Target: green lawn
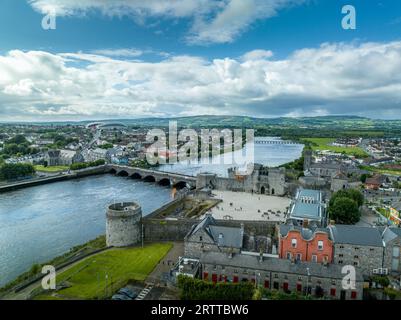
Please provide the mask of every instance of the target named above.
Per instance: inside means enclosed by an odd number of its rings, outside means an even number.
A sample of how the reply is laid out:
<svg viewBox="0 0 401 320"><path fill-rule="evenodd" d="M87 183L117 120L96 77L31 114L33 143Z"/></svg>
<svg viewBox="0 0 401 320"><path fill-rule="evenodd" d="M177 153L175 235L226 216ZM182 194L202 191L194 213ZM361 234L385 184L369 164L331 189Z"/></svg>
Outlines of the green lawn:
<svg viewBox="0 0 401 320"><path fill-rule="evenodd" d="M37 165L35 166L34 166L36 171L49 172L53 173L54 172L58 172L67 170L70 168L67 166L55 166L45 167L42 165Z"/></svg>
<svg viewBox="0 0 401 320"><path fill-rule="evenodd" d="M348 155L352 155L358 157L366 157L368 156L366 152L362 149L359 147L340 147L329 145L332 143L337 139L334 138L302 138L302 140L307 141L312 143L312 145L311 146L313 150L327 150L339 153L344 153Z"/></svg>
<svg viewBox="0 0 401 320"><path fill-rule="evenodd" d="M168 243L154 244L147 245L143 248L139 247L133 248L112 249L87 258L76 265L57 276L57 285L68 284L70 287L57 291L57 296L67 299L103 299L109 297L119 288L123 286L130 280L134 280L143 281L151 273L158 263L168 252L172 248L172 244ZM51 299L47 294L40 294L36 299Z"/></svg>

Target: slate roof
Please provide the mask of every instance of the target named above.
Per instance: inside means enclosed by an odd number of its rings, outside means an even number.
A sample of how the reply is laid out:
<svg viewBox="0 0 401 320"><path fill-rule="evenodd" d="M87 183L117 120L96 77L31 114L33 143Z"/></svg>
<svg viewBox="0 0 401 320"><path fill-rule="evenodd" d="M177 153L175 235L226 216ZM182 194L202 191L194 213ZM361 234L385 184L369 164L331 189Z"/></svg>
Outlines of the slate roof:
<svg viewBox="0 0 401 320"><path fill-rule="evenodd" d="M303 239L308 240L309 240L313 239L317 231L318 232L322 232L327 233L330 238L330 233L329 229L325 228L319 228L315 225L311 225L307 228L303 228L302 226L295 225L290 222L290 223L285 224L281 224L279 228L280 235L283 237L287 236L289 231L294 230L296 230L300 232Z"/></svg>
<svg viewBox="0 0 401 320"><path fill-rule="evenodd" d="M225 227L219 226L210 225L209 227L209 231L212 236L212 237L216 243L220 246L237 248L241 248L242 246L242 233L240 228Z"/></svg>
<svg viewBox="0 0 401 320"><path fill-rule="evenodd" d="M334 279L343 279L342 268L344 266L334 264L330 264L326 266L322 264L306 262L301 262L293 263L289 260L285 259L271 258L264 258L261 262L259 257L250 255L240 254L234 254L231 258L227 255L216 252L206 252L201 255L200 260L201 264L207 264L228 266L235 267L239 269L250 269L262 271L275 272L294 274L301 276L308 276L308 268L310 276ZM363 281L362 272L356 272L357 281Z"/></svg>
<svg viewBox="0 0 401 320"><path fill-rule="evenodd" d="M383 243L380 231L379 229L372 227L363 227L351 225L336 225L327 227L330 229L332 238L335 243L342 244L347 244L365 246L382 247Z"/></svg>
<svg viewBox="0 0 401 320"><path fill-rule="evenodd" d="M383 240L386 244L387 243L399 237L401 237L401 228L386 228L383 233Z"/></svg>
<svg viewBox="0 0 401 320"><path fill-rule="evenodd" d="M242 248L243 240L243 233L241 228L219 226L214 218L210 215L206 215L204 219L198 224L193 226L190 232L186 235L186 239L198 232L200 230L204 230L213 240L218 246L238 248Z"/></svg>

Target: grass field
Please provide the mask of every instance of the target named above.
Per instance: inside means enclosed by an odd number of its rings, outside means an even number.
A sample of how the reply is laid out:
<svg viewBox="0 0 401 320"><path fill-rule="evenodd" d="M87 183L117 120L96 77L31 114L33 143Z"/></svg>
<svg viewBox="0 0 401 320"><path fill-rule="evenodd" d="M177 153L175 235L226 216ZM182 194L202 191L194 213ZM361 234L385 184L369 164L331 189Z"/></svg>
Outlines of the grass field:
<svg viewBox="0 0 401 320"><path fill-rule="evenodd" d="M36 171L47 172L51 172L49 173L64 171L69 169L69 167L67 166L55 166L45 167L42 165L36 165L35 168Z"/></svg>
<svg viewBox="0 0 401 320"><path fill-rule="evenodd" d="M366 152L362 149L358 147L340 147L329 145L332 143L337 139L331 138L302 138L302 140L310 142L312 144L311 146L313 150L327 150L339 153L344 153L348 155L352 155L358 157L366 157L368 156Z"/></svg>
<svg viewBox="0 0 401 320"><path fill-rule="evenodd" d="M361 166L361 169L371 171L372 173L385 174L400 176L401 174L401 170L392 169L388 169L380 167L366 166Z"/></svg>
<svg viewBox="0 0 401 320"><path fill-rule="evenodd" d="M57 291L57 298L50 295L42 294L38 295L35 299L42 300L50 300L59 298L72 299L103 299L109 297L118 289L123 286L130 280L134 280L143 281L151 273L158 263L168 252L172 248L172 244L166 243L161 244L154 244L148 245L143 248L139 247L133 248L112 249L90 257L84 260L57 276L57 285L65 284L70 287Z"/></svg>

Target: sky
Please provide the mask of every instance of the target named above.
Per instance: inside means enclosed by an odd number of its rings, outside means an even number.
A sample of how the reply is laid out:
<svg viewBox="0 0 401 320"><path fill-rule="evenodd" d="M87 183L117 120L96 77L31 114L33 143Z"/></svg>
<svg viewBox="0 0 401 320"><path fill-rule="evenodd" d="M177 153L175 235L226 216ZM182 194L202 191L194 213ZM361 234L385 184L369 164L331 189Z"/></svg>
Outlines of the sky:
<svg viewBox="0 0 401 320"><path fill-rule="evenodd" d="M244 115L256 117L350 115L387 119L401 119L401 1L386 0L171 0L1 0L0 5L0 121L51 121L204 115ZM353 5L356 13L356 30L343 29L343 5ZM47 14L55 15L55 29L44 29L41 22Z"/></svg>

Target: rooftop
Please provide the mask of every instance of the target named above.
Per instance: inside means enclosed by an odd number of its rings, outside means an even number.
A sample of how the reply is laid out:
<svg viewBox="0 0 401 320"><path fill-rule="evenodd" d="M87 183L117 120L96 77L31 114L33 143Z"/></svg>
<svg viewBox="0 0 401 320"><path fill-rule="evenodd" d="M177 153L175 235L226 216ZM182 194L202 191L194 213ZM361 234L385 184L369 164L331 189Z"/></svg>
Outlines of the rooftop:
<svg viewBox="0 0 401 320"><path fill-rule="evenodd" d="M365 227L350 225L336 225L334 226L329 226L331 233L332 238L335 243L344 244L348 244L365 246L382 247L383 243L380 231L378 228L370 227Z"/></svg>
<svg viewBox="0 0 401 320"><path fill-rule="evenodd" d="M290 260L274 258L265 258L261 261L259 257L257 256L242 254L234 254L231 258L225 254L214 252L205 252L200 258L201 264L206 264L221 265L235 267L239 269L243 268L262 271L296 274L302 276L312 276L324 278L343 279L342 269L341 265L330 264L326 266L316 263L302 262L292 263ZM356 272L357 281L361 281L363 280L361 272Z"/></svg>

